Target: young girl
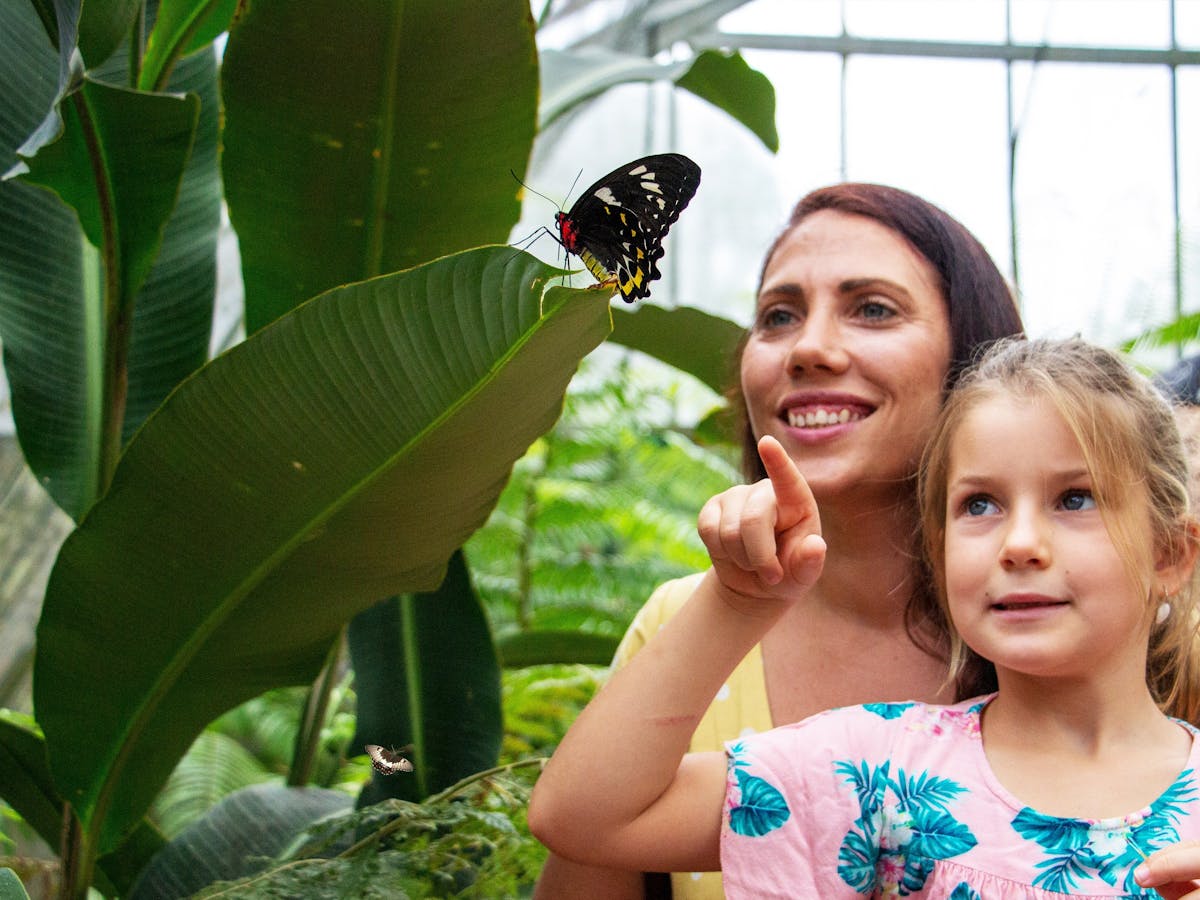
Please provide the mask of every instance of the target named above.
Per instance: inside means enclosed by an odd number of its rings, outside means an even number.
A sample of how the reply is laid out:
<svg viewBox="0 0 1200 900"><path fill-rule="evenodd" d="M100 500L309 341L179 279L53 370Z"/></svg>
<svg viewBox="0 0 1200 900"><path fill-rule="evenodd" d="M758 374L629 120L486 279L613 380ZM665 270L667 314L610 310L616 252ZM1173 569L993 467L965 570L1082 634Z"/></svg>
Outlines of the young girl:
<svg viewBox="0 0 1200 900"><path fill-rule="evenodd" d="M1195 729L1164 713L1192 719L1200 706L1192 585L1200 531L1188 514L1187 467L1169 406L1115 354L1075 341L1002 342L953 391L927 451L920 490L927 546L952 640L951 678L992 664L1000 691L946 707L900 702L846 708L727 744L726 753L684 754L695 723L741 657L816 580L825 557L818 512L801 474L773 438L762 439L760 452L770 480L740 515L768 522L768 540L749 540L708 524L729 519L705 507L699 527L714 563L701 590L599 694L574 725L539 780L529 811L530 828L555 852L583 863L653 871L722 869L728 897L846 897L889 894L942 898L1153 896L1141 861L1154 850L1200 836L1200 745L1194 746Z"/></svg>

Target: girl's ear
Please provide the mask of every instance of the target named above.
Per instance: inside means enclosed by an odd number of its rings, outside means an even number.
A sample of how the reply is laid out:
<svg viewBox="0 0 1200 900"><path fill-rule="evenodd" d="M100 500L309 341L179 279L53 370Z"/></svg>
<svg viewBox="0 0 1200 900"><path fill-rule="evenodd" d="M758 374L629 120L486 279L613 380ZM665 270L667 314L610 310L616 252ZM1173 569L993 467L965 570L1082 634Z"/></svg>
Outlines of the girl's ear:
<svg viewBox="0 0 1200 900"><path fill-rule="evenodd" d="M1200 550L1200 522L1189 517L1182 533L1176 536L1172 546L1161 550L1156 561L1156 585L1167 596L1177 593L1191 580Z"/></svg>

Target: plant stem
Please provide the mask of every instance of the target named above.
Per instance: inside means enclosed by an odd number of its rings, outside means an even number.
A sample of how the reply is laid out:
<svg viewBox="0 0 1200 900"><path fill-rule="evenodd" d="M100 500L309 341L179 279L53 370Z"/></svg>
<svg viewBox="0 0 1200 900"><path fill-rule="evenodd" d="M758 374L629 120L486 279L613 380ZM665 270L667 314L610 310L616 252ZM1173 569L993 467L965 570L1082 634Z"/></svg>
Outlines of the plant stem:
<svg viewBox="0 0 1200 900"><path fill-rule="evenodd" d="M331 646L321 671L309 689L301 722L296 738L292 762L286 782L290 786L299 787L310 783L320 743L322 729L327 717L331 693L340 678L345 629Z"/></svg>

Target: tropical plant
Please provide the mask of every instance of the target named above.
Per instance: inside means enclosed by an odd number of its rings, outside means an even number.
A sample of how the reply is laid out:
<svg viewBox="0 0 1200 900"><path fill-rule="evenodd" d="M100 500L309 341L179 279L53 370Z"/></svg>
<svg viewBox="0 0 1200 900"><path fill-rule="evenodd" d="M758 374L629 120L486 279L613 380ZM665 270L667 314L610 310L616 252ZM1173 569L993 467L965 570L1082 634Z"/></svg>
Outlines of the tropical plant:
<svg viewBox="0 0 1200 900"><path fill-rule="evenodd" d="M514 461L555 421L574 368L612 328L606 292L553 287L557 272L524 253L484 244L505 240L519 212L510 172L523 176L538 127L538 59L526 0L491 0L487 17L466 0L372 0L347 17L341 2L264 0L234 8L233 0L162 0L155 10L138 1L32 0L0 7L0 168L14 176L0 184L0 332L19 440L30 468L78 525L59 553L39 621L35 679L36 724L0 718L0 795L63 854L63 896L83 897L92 883L107 893L129 893L154 856L170 869L173 849L145 814L184 753L214 717L283 684L311 684L287 783L307 782L341 670L341 634L350 621L360 742L413 742L418 778L369 787L363 801L399 791L434 798L495 761L501 737L499 660L459 548L496 503ZM240 242L248 340L205 365L216 282L215 249L222 200ZM258 786L238 792L268 804L284 837L342 804L311 789ZM728 107L729 82L763 86L735 55L706 54L673 75ZM218 812L259 828L256 804L234 800ZM210 42L230 29L220 67ZM594 93L575 84L561 109Z"/></svg>

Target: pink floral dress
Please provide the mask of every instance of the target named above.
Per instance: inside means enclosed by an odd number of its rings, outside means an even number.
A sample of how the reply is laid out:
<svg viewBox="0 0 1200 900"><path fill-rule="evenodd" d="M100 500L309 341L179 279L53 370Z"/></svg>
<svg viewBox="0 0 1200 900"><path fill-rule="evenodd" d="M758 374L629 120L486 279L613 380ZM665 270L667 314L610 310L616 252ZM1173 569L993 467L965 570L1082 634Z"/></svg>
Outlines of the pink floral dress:
<svg viewBox="0 0 1200 900"><path fill-rule="evenodd" d="M1004 900L1010 898L1105 897L1158 897L1135 884L1131 873L1145 855L1180 840L1200 839L1200 796L1195 771L1200 760L1200 741L1194 741L1187 766L1163 794L1147 807L1121 817L1095 821L1047 816L1019 802L997 781L983 752L979 715L991 696L948 706L907 703L870 704L825 712L793 725L727 743L728 777L720 855L727 898L790 898L917 897L941 900ZM1194 737L1197 729L1180 722Z"/></svg>

